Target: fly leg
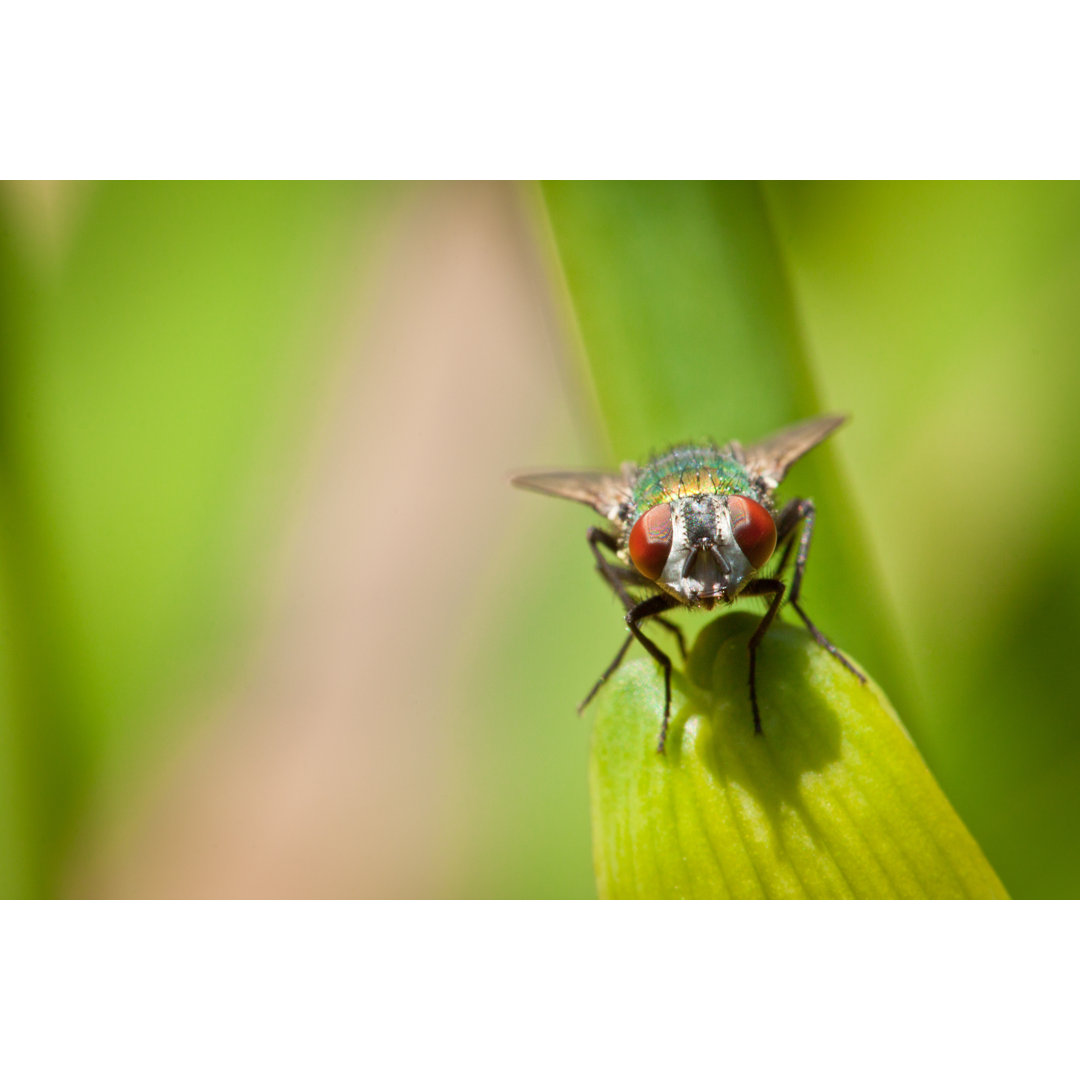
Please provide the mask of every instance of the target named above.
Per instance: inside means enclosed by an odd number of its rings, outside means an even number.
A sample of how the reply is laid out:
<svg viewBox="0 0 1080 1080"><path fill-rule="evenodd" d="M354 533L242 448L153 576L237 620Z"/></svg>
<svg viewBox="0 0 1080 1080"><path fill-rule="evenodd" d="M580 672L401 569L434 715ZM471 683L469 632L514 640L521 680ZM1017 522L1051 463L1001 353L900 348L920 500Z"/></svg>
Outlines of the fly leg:
<svg viewBox="0 0 1080 1080"><path fill-rule="evenodd" d="M618 567L614 565L604 558L600 550L601 545L613 553L617 552L618 548L616 539L598 527L592 526L587 531L587 540L596 562L597 569L601 576L618 597L627 612L633 608L634 603L626 591Z"/></svg>
<svg viewBox="0 0 1080 1080"><path fill-rule="evenodd" d="M803 621L816 641L865 685L866 678L814 624L806 614L798 602L815 520L815 509L811 500L795 499L786 505L779 516L778 529L778 540L791 536L781 560L777 575L784 568L795 538L794 530L802 523L791 588L789 602Z"/></svg>
<svg viewBox="0 0 1080 1080"><path fill-rule="evenodd" d="M772 595L769 607L748 642L749 660L749 680L750 696L755 734L761 735L762 728L756 688L756 666L757 648L774 619L783 599L785 588L784 582L774 578L765 578L752 581L743 592L744 596L755 595L759 596Z"/></svg>
<svg viewBox="0 0 1080 1080"><path fill-rule="evenodd" d="M670 719L671 697L671 673L672 667L670 659L657 645L644 635L638 624L644 619L657 615L677 605L678 601L665 594L659 594L644 601L627 613L626 622L633 634L664 669L665 689L665 699L664 714L657 749L657 753L664 753L666 738Z"/></svg>
<svg viewBox="0 0 1080 1080"><path fill-rule="evenodd" d="M687 651L684 636L681 629L676 624L661 616L654 616L654 622L664 627L675 636L679 649L682 661L686 661Z"/></svg>
<svg viewBox="0 0 1080 1080"><path fill-rule="evenodd" d="M791 531L779 562L775 568L772 576L778 578L782 578L793 549L796 538L794 531ZM780 526L783 527L783 521L781 520Z"/></svg>
<svg viewBox="0 0 1080 1080"><path fill-rule="evenodd" d="M679 604L675 599L665 594L657 594L632 607L626 614L626 622L632 636L628 635L611 663L579 707L579 712L586 707L601 687L620 665L633 639L637 638L645 648L663 667L665 680L665 709L657 751L663 753L670 716L671 692L671 660L657 645L644 635L638 624L645 619L656 616Z"/></svg>
<svg viewBox="0 0 1080 1080"><path fill-rule="evenodd" d="M624 640L612 662L608 666L584 699L578 705L579 714L583 712L609 677L615 672L620 665L633 640L629 633Z"/></svg>
<svg viewBox="0 0 1080 1080"><path fill-rule="evenodd" d="M601 576L618 597L627 612L633 609L635 602L626 591L626 584L647 586L651 587L652 583L645 580L634 570L610 562L603 557L600 549L601 545L613 553L617 552L618 546L616 539L598 527L593 526L588 529L587 540L596 562L597 569ZM685 660L687 653L684 636L680 628L665 618L657 617L656 621L674 635L677 641L681 657ZM591 699L591 694L582 707Z"/></svg>

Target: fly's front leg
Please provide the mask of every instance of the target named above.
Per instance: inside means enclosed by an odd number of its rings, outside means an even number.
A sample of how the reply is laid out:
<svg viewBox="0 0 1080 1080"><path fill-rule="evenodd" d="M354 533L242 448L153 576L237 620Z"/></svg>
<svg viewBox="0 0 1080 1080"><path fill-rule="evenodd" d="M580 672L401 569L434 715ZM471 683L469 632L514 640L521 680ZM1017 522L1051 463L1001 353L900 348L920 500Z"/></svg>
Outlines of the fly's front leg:
<svg viewBox="0 0 1080 1080"><path fill-rule="evenodd" d="M864 684L867 679L814 624L799 605L799 597L815 520L815 509L811 500L797 499L788 503L780 514L778 526L778 540L782 541L787 535L792 536L781 560L780 569L785 565L793 543L795 528L802 522L789 601L816 641Z"/></svg>
<svg viewBox="0 0 1080 1080"><path fill-rule="evenodd" d="M644 635L638 624L646 618L657 615L676 606L679 602L665 594L659 594L644 601L627 613L626 622L633 634L645 648L663 667L665 684L665 702L663 719L657 749L658 753L664 753L666 739L670 718L671 696L671 673L672 667L670 659L657 645Z"/></svg>
<svg viewBox="0 0 1080 1080"><path fill-rule="evenodd" d="M616 538L595 526L588 528L587 541L594 556L598 572L622 603L628 613L636 604L626 590L626 584L652 586L636 572L628 567L611 563L604 558L600 548L603 547L613 553L618 553L618 544ZM680 627L666 619L656 618L658 622L674 635L677 641L681 656L685 660L687 653L684 637ZM579 706L579 711L591 700L592 694Z"/></svg>
<svg viewBox="0 0 1080 1080"><path fill-rule="evenodd" d="M785 505L779 516L777 532L778 536L778 543L788 542L775 575L778 578L784 570L796 538L795 531L801 523L805 523L801 532L790 594L790 603L797 604L813 531L815 516L815 509L812 501L804 499L794 499Z"/></svg>
<svg viewBox="0 0 1080 1080"><path fill-rule="evenodd" d="M647 618L655 616L677 605L677 601L665 594L657 594L634 606L626 615L626 622L630 632L612 661L579 707L579 712L588 705L602 686L621 664L632 641L635 637L663 667L665 676L665 706L658 751L663 752L670 715L671 689L671 659L641 631L639 623Z"/></svg>
<svg viewBox="0 0 1080 1080"><path fill-rule="evenodd" d="M617 670L625 656L634 638L628 633L615 657L586 696L578 706L578 713L583 712L609 677Z"/></svg>
<svg viewBox="0 0 1080 1080"><path fill-rule="evenodd" d="M788 540L782 554L779 562L775 568L772 576L778 578L782 578L791 554L796 539L795 535L791 535Z"/></svg>
<svg viewBox="0 0 1080 1080"><path fill-rule="evenodd" d="M772 596L768 609L748 641L749 661L749 688L755 734L762 734L762 727L756 689L756 666L757 648L774 619L783 599L785 588L784 583L777 579L756 579L744 590L743 595Z"/></svg>
<svg viewBox="0 0 1080 1080"><path fill-rule="evenodd" d="M675 637L679 650L681 659L685 662L687 655L687 650L683 633L680 627L676 624L668 619L661 616L653 616L653 622L663 627L667 630Z"/></svg>
<svg viewBox="0 0 1080 1080"><path fill-rule="evenodd" d="M600 550L601 545L613 553L617 553L618 547L616 539L598 527L593 526L588 529L587 540L596 562L597 569L601 576L618 597L627 612L633 608L634 603L626 591L618 572L619 568L608 562L603 556Z"/></svg>

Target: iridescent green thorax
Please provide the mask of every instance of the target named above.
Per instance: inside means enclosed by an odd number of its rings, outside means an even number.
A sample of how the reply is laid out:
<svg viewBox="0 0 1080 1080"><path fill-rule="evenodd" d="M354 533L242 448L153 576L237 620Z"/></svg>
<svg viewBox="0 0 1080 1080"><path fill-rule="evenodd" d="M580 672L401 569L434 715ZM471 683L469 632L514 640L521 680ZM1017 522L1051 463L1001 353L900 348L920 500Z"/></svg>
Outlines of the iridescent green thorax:
<svg viewBox="0 0 1080 1080"><path fill-rule="evenodd" d="M760 500L761 493L751 480L745 468L726 450L713 446L679 446L653 459L642 467L634 483L632 491L636 514L640 515L655 505L680 498L703 494L728 495L743 495Z"/></svg>

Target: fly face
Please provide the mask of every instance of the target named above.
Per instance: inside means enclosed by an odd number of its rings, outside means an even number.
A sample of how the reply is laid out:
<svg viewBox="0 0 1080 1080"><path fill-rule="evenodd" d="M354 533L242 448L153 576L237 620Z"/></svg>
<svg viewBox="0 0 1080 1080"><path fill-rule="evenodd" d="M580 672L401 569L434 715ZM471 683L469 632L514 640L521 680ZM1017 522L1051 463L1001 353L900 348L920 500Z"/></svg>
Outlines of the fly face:
<svg viewBox="0 0 1080 1080"><path fill-rule="evenodd" d="M768 610L749 641L750 700L755 732L762 732L756 685L756 650L786 596L818 642L865 683L865 679L811 622L797 602L816 515L812 501L794 498L777 514L772 495L792 464L842 424L844 417L828 416L802 422L746 447L734 441L722 447L689 445L677 447L641 466L626 462L619 473L575 472L518 475L512 481L519 486L587 504L608 521L608 529L590 528L587 537L600 574L623 603L630 635L580 708L585 707L606 679L617 669L634 638L664 667L665 707L658 749L663 752L671 705L671 659L641 631L640 623L652 617L682 638L680 630L661 616L677 606L708 609L752 595L770 599ZM801 536L789 591L781 578L800 531ZM784 548L772 577L761 574L778 544ZM632 591L645 593L644 600L631 596Z"/></svg>
<svg viewBox="0 0 1080 1080"><path fill-rule="evenodd" d="M765 506L745 496L700 494L659 504L642 514L630 529L627 546L630 561L642 576L655 582L656 586L685 606L710 610L717 604L729 604L735 600L770 558L776 545L776 524Z"/></svg>

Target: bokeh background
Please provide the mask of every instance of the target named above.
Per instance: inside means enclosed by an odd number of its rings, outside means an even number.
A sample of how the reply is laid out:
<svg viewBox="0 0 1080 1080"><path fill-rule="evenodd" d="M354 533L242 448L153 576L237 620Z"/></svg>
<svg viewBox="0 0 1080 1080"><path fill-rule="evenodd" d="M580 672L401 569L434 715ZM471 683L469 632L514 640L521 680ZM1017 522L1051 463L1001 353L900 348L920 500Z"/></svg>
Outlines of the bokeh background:
<svg viewBox="0 0 1080 1080"><path fill-rule="evenodd" d="M228 896L591 897L586 765L589 724L573 708L622 639L618 606L596 577L584 539L588 510L510 489L505 477L517 468L608 466L690 438L751 439L817 410L844 411L853 421L792 473L787 492L815 496L820 520L804 594L814 619L886 687L941 784L1015 897L1080 896L1080 483L1080 186L1066 184L6 184L0 195L0 896Z"/></svg>

